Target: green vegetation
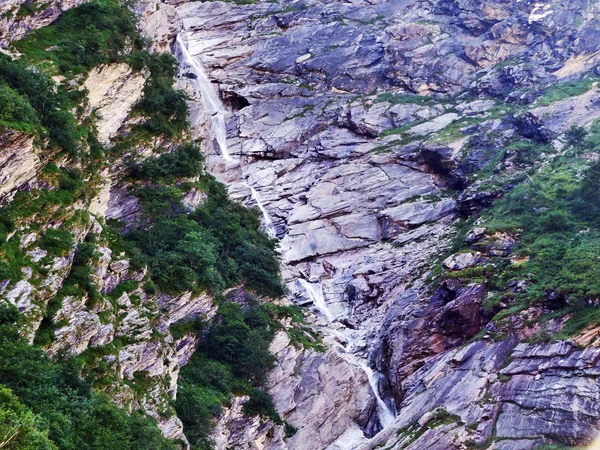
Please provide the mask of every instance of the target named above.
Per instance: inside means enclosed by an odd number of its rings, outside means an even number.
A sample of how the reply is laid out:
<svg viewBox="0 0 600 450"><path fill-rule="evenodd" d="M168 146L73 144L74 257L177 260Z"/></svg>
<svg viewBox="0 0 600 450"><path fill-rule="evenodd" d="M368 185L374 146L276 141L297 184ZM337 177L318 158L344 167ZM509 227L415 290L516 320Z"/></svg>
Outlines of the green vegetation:
<svg viewBox="0 0 600 450"><path fill-rule="evenodd" d="M547 89L541 97L537 100L537 105L546 106L564 99L581 95L590 90L600 79L591 73L581 78L582 79L569 81L562 83L556 84Z"/></svg>
<svg viewBox="0 0 600 450"><path fill-rule="evenodd" d="M89 383L80 378L71 360L54 362L40 349L32 346L18 335L16 324L18 313L13 305L3 302L0 306L0 382L5 386L0 389L0 401L3 407L0 414L0 427L23 427L24 444L8 447L21 450L32 448L71 450L99 449L108 450L139 450L143 449L174 450L178 447L175 443L163 438L153 419L139 412L130 414L110 403L105 395L93 392ZM18 399L10 395L9 388ZM34 441L39 447L31 446Z"/></svg>
<svg viewBox="0 0 600 450"><path fill-rule="evenodd" d="M6 85L0 84L0 126L5 126L23 131L27 131L31 132L35 126L39 125L39 119L36 112L26 98L22 96L16 91Z"/></svg>
<svg viewBox="0 0 600 450"><path fill-rule="evenodd" d="M181 371L181 382L175 407L185 426L186 434L194 450L211 448L210 435L214 426L214 421L220 412L221 406L228 401L232 393L239 395L250 395L250 400L243 406L248 414L269 417L278 423L282 423L275 410L270 396L260 388L264 386L268 372L272 367L276 359L268 350L269 344L274 334L274 329L270 326L271 320L261 305L252 302L246 310L236 303L222 303L217 315L210 325L201 324L201 333L204 337L198 350L187 365Z"/></svg>
<svg viewBox="0 0 600 450"><path fill-rule="evenodd" d="M596 150L600 141L600 122L592 126L589 135L581 128L573 128L565 134L569 146L563 154L555 157L542 169L532 174L526 181L515 188L483 215L488 240L497 232L518 236L518 244L514 251L522 260L518 263L512 263L501 257L493 258L487 266L449 274L453 277L487 283L491 293L485 303L486 311L491 312L502 301L511 306L495 315L495 320L499 321L526 309L530 305L546 302L551 309L557 310L553 317L572 314L559 338L565 338L574 335L589 325L600 323L600 311L595 304L600 295L600 262L597 257L600 246L600 207L597 200L597 193L600 189L600 162L592 163L580 156L591 150ZM528 164L545 149L525 142L519 142L508 147ZM526 289L516 291L508 288L509 284L517 281L525 282Z"/></svg>
<svg viewBox="0 0 600 450"><path fill-rule="evenodd" d="M385 102L389 103L393 105L400 105L413 104L425 106L430 106L437 105L444 102L442 99L435 99L429 96L414 95L408 94L404 94L384 93L379 95L375 100L376 103Z"/></svg>
<svg viewBox="0 0 600 450"><path fill-rule="evenodd" d="M2 436L2 447L7 449L30 450L57 450L57 448L47 436L47 432L41 432L35 424L40 420L38 416L34 415L29 408L25 407L11 391L10 389L0 385L0 436Z"/></svg>
<svg viewBox="0 0 600 450"><path fill-rule="evenodd" d="M165 185L173 185L180 178L190 178L197 177L203 174L203 156L199 147L195 145L187 144L182 146L172 153L165 153L155 158L150 158L144 161L143 164L131 164L132 176L139 179L144 179L151 180L155 183L161 183Z"/></svg>
<svg viewBox="0 0 600 450"><path fill-rule="evenodd" d="M49 303L44 313L44 317L35 338L35 343L39 345L44 346L51 344L54 337L54 331L61 323L55 323L53 319L55 315L61 308L64 297L69 296L80 297L87 296L89 304L93 305L101 297L96 286L91 280L91 276L93 273L91 262L96 256L95 247L95 235L88 234L85 242L78 245L74 255L73 262L69 274L64 280L60 289L56 295Z"/></svg>
<svg viewBox="0 0 600 450"><path fill-rule="evenodd" d="M144 51L139 51L132 54L127 60L134 69L140 70L145 67L151 74L144 87L143 98L135 105L132 114L146 117L146 121L133 132L139 135L143 131L155 136L164 135L170 137L176 137L187 129L187 107L184 92L173 89L173 80L177 73L177 61L171 54L150 54Z"/></svg>
<svg viewBox="0 0 600 450"><path fill-rule="evenodd" d="M175 407L185 426L186 434L194 450L211 448L210 436L222 406L228 403L232 395L249 395L250 399L244 405L244 411L250 415L259 415L281 425L282 421L275 409L271 398L264 388L268 371L272 368L275 358L268 350L269 344L277 331L284 330L282 322L290 322L291 328L285 329L294 344L323 351L323 346L314 332L304 328L304 320L300 308L293 306L283 306L270 303L261 303L247 295L247 307L241 307L238 303L222 302L215 318L208 324L201 320L173 325L171 331L174 337L180 338L189 333L197 333L201 338L198 350L180 373L181 382ZM295 429L288 424L284 424L287 435L294 435ZM295 340L294 330L302 335L301 340Z"/></svg>
<svg viewBox="0 0 600 450"><path fill-rule="evenodd" d="M83 135L76 127L76 121L70 110L74 106L73 98L80 94L68 91L62 86L57 88L48 75L42 72L29 68L23 60L12 60L5 55L0 54L0 126L9 127L34 133L43 138L48 138L51 147L56 146L74 156L79 150L80 142Z"/></svg>
<svg viewBox="0 0 600 450"><path fill-rule="evenodd" d="M127 47L140 48L145 44L136 31L134 15L128 9L123 7L115 0L96 0L66 11L53 25L38 29L28 37L16 43L15 47L27 57L31 62L52 61L63 75L71 75L83 73L100 64L118 61L124 54Z"/></svg>
<svg viewBox="0 0 600 450"><path fill-rule="evenodd" d="M200 291L206 289L216 293L226 288L242 282L250 289L261 295L276 297L283 295L284 291L279 275L279 265L275 248L275 242L260 231L260 217L257 211L249 210L230 200L224 187L208 175L202 175L200 185L207 194L207 199L198 209L186 215L182 202L183 192L179 187L157 184L138 189L137 193L143 203L144 228L132 232L126 239L134 254L138 255L138 264L148 264L153 279L161 289L171 292L189 290ZM200 152L194 146L184 146L173 154L165 154L136 168L133 174L172 183L176 176L186 176L199 175L202 171Z"/></svg>

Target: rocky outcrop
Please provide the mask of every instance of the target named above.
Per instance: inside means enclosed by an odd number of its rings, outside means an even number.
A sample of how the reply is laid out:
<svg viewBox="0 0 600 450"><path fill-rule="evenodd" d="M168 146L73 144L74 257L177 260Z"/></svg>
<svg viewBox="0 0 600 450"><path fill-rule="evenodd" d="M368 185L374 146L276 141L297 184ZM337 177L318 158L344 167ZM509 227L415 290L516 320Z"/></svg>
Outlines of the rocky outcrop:
<svg viewBox="0 0 600 450"><path fill-rule="evenodd" d="M19 189L23 189L29 183L34 182L43 162L38 150L34 147L34 137L25 133L8 129L0 133L0 199L7 202Z"/></svg>
<svg viewBox="0 0 600 450"><path fill-rule="evenodd" d="M392 428L400 433L384 432L364 448L372 449L381 444L390 449L424 449L437 448L460 449L465 448L461 443L471 443L485 449L508 449L513 450L534 449L545 443L560 443L566 445L588 445L598 433L596 399L600 393L596 381L600 353L597 348L580 350L571 342L539 345L517 344L511 339L497 343L476 342L461 349L447 352L429 361L402 383L406 395L399 408L402 412ZM440 409L444 409L443 420L437 419Z"/></svg>
<svg viewBox="0 0 600 450"><path fill-rule="evenodd" d="M38 0L7 0L0 3L0 49L9 45L11 41L17 40L23 38L30 31L36 29L41 28L55 21L60 15L64 11L84 3L87 0L52 0L48 1Z"/></svg>
<svg viewBox="0 0 600 450"><path fill-rule="evenodd" d="M577 99L537 108L527 108L545 92L535 88L579 75L592 67L593 5L580 5L585 18L574 21L570 8L560 3L494 2L484 4L467 1L422 2L344 2L260 3L242 6L223 3L185 3L177 6L183 43L205 68L229 110L227 124L228 150L237 160L224 162L216 143L207 146L209 170L228 185L232 196L253 206L255 200L247 186L254 188L280 239L284 275L293 302L319 310L313 324L325 334L325 340L386 374L376 390L385 395L393 394L399 414L395 424L380 434L399 434L397 440L374 438L372 442L404 448L460 448L472 438L479 445L489 440L503 405L498 396L503 385L501 369L516 342L489 343L485 329L488 319L483 304L488 292L484 285L448 279L441 285L429 287L426 274L431 262L446 249L454 218L476 214L504 192L473 174L486 168L502 180L523 176L528 165L515 150L504 151L515 139L524 137L541 143L550 142L574 122L595 118L593 90ZM444 266L451 271L483 270L493 257L510 257L516 236L488 235L476 228L472 237L472 251L445 257ZM285 400L296 389L275 382L271 390L284 418L300 430L312 423L328 423L332 418L317 408L318 395L299 408L309 420L293 414ZM346 422L347 434L339 438L334 427L321 428L310 443L310 449L336 445L350 449L374 429L355 417ZM555 441L550 435L525 434L498 441L493 448L517 448ZM192 123L196 130L211 129L211 121L197 98ZM470 382L474 388L461 408L453 408ZM292 349L278 352L281 367L288 351L298 360L304 357ZM259 441L267 448L283 448L281 442ZM339 389L351 389L349 379L335 381ZM298 368L298 380L307 380L306 368ZM338 414L353 413L344 402ZM458 95L461 89L484 98ZM467 344L478 335L484 342ZM323 388L310 384L313 394ZM325 358L318 367L333 364Z"/></svg>
<svg viewBox="0 0 600 450"><path fill-rule="evenodd" d="M112 137L114 137L128 116L134 104L141 98L146 76L142 73L133 71L131 67L125 63L114 64L102 66L92 69L84 83L89 103L90 112L95 114L98 140L107 145Z"/></svg>

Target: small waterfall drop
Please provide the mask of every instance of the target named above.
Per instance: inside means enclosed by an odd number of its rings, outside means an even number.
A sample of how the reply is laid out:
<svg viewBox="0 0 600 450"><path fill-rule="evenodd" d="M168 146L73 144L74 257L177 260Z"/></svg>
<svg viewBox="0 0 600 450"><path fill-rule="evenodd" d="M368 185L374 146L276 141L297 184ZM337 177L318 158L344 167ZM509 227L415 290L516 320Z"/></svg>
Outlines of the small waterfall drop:
<svg viewBox="0 0 600 450"><path fill-rule="evenodd" d="M234 160L229 153L226 140L227 138L226 121L226 111L206 73L199 61L195 57L191 55L180 33L176 38L176 42L181 55L180 62L182 66L186 66L189 72L186 78L196 92L200 93L205 106L212 117L212 127L223 158L228 161ZM264 229L270 237L276 237L276 230L272 220L260 198L255 188L246 183L251 192L251 198L255 201L263 216Z"/></svg>
<svg viewBox="0 0 600 450"><path fill-rule="evenodd" d="M261 201L258 193L255 188L248 184L248 186L250 189L252 198L256 203L263 216L263 222L264 228L267 233L270 237L276 237L276 230L274 226L273 222L268 212L264 206Z"/></svg>
<svg viewBox="0 0 600 450"><path fill-rule="evenodd" d="M374 371L365 363L359 360L358 364L368 377L369 383L374 393L377 403L378 416L382 427L386 428L394 421L395 415L393 411L388 406L381 397L379 393L378 382L380 375Z"/></svg>
<svg viewBox="0 0 600 450"><path fill-rule="evenodd" d="M212 117L213 130L224 160L233 160L229 154L226 141L227 134L225 120L225 109L206 73L201 65L196 58L191 55L180 34L178 34L176 39L177 45L181 53L182 61L187 66L189 71L188 80L195 90L200 93L205 105Z"/></svg>
<svg viewBox="0 0 600 450"><path fill-rule="evenodd" d="M355 339L349 339L344 348L353 361L366 375L370 386L376 399L378 416L381 425L384 429L393 422L396 415L394 411L389 407L381 397L379 390L379 383L380 374L376 372L362 359L355 355L352 351L355 345ZM328 306L325 300L322 287L320 283L310 283L304 279L297 279L298 283L303 287L308 297L322 314L325 316L330 324L335 319L334 315Z"/></svg>
<svg viewBox="0 0 600 450"><path fill-rule="evenodd" d="M328 307L326 302L324 298L322 287L319 283L315 284L312 284L302 278L297 280L306 292L309 298L313 303L318 310L324 315L329 322L333 322L335 318L332 312Z"/></svg>

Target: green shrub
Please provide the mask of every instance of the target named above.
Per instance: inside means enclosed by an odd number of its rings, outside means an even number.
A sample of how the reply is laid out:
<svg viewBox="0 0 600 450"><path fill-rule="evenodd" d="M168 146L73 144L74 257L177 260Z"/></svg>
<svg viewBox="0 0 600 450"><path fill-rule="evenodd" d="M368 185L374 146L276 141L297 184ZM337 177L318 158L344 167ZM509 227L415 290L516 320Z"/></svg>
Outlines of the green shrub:
<svg viewBox="0 0 600 450"><path fill-rule="evenodd" d="M203 156L198 146L188 144L182 146L172 153L167 153L163 154L158 157L149 159L140 164L132 164L133 177L151 180L156 183L161 182L169 184L173 184L179 178L187 178L196 177L202 174L203 170Z"/></svg>
<svg viewBox="0 0 600 450"><path fill-rule="evenodd" d="M549 105L558 101L568 98L581 95L590 90L592 87L595 77L593 76L588 76L578 80L573 80L551 86L545 92L538 100L538 105Z"/></svg>
<svg viewBox="0 0 600 450"><path fill-rule="evenodd" d="M35 111L27 99L14 90L7 86L0 84L0 124L5 123L13 124L13 128L18 127L22 127L29 131L39 124L39 119Z"/></svg>
<svg viewBox="0 0 600 450"><path fill-rule="evenodd" d="M58 256L63 256L64 254L72 249L74 244L73 235L68 231L60 229L49 228L42 238L37 241L37 244L42 248L48 251L48 253L51 257Z"/></svg>
<svg viewBox="0 0 600 450"><path fill-rule="evenodd" d="M64 12L56 22L33 32L30 36L14 44L16 48L34 62L49 60L55 62L62 73L66 75L72 75L84 72L91 68L104 63L118 61L128 46L132 45L136 48L141 48L143 42L137 32L133 15L126 7L122 6L115 0L96 0Z"/></svg>
<svg viewBox="0 0 600 450"><path fill-rule="evenodd" d="M19 123L24 123L33 130L40 122L46 131L42 133L43 138L47 134L51 145L60 147L73 155L77 153L79 146L79 137L76 128L76 122L71 110L73 106L64 87L57 88L51 79L43 73L27 66L23 60L12 60L7 56L0 53L0 81L5 83L4 93L12 98L13 104L18 102L14 94L7 94L9 88L20 95L19 105L12 107L13 112L6 112L7 116L18 113L20 119ZM35 117L26 105L30 105L35 112Z"/></svg>
<svg viewBox="0 0 600 450"><path fill-rule="evenodd" d="M276 410L271 396L266 392L260 389L253 389L250 394L250 398L243 406L244 412L250 416L261 415L269 418L278 424L284 424Z"/></svg>
<svg viewBox="0 0 600 450"><path fill-rule="evenodd" d="M173 450L177 448L175 443L163 438L154 420L140 413L135 412L130 414L110 403L108 397L102 394L93 393L89 384L78 377L77 368L69 361L55 363L40 349L30 345L18 335L14 325L4 323L0 328L0 382L11 389L24 405L40 418L35 423L41 433L48 433L48 437L55 445L46 448L59 448L63 450L144 450L148 449Z"/></svg>
<svg viewBox="0 0 600 450"><path fill-rule="evenodd" d="M0 385L0 436L2 436L2 447L14 450L59 450L47 437L47 433L39 430L36 424L39 420L28 408L23 405L10 389Z"/></svg>
<svg viewBox="0 0 600 450"><path fill-rule="evenodd" d="M143 97L133 108L132 113L147 118L141 127L152 135L162 135L173 137L180 135L187 127L187 106L184 92L173 89L173 80L177 72L177 61L172 55L164 53L160 54L151 54L139 52L132 56L134 68L143 65L149 70L151 74L144 87Z"/></svg>

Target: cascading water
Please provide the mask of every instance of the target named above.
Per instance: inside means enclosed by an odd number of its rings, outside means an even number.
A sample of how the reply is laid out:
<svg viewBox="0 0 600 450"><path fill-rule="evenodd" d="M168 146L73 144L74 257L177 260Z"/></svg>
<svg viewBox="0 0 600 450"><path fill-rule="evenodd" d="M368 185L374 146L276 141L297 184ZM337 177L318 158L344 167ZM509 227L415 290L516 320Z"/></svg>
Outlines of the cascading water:
<svg viewBox="0 0 600 450"><path fill-rule="evenodd" d="M323 294L322 286L319 284L314 285L303 279L298 279L298 281L303 288L306 292L309 298L313 303L318 310L327 318L328 322L334 322L334 315L328 307Z"/></svg>
<svg viewBox="0 0 600 450"><path fill-rule="evenodd" d="M344 348L353 361L366 375L376 400L378 416L382 427L385 428L393 422L396 414L385 402L380 396L378 383L380 375L374 371L362 360L354 354L352 350L355 343L350 335L347 339L347 343ZM334 319L334 315L328 306L325 300L322 287L320 283L313 284L303 279L298 279L299 284L303 287L308 297L319 311L325 316L330 324Z"/></svg>
<svg viewBox="0 0 600 450"><path fill-rule="evenodd" d="M226 116L226 111L204 69L195 57L191 55L180 34L178 34L176 40L177 45L181 55L181 63L187 67L189 74L187 77L188 81L192 86L201 96L205 105L212 117L212 122L213 130L223 158L229 161L233 160L229 153L226 141L227 135L226 124L225 120ZM272 237L276 237L276 231L272 220L261 200L256 190L248 184L251 194L252 199L255 201L263 216L264 228L267 233Z"/></svg>
<svg viewBox="0 0 600 450"><path fill-rule="evenodd" d="M276 237L276 230L272 220L268 212L264 206L261 201L258 193L253 187L248 184L251 192L251 196L253 200L257 203L257 205L263 216L263 222L264 228L270 237Z"/></svg>
<svg viewBox="0 0 600 450"><path fill-rule="evenodd" d="M181 53L182 61L187 66L191 76L188 75L188 80L195 90L200 93L205 105L212 117L213 130L221 152L224 159L229 160L233 160L229 154L226 141L227 134L225 120L225 109L203 68L193 56L191 55L180 34L178 34L176 40L177 45Z"/></svg>
<svg viewBox="0 0 600 450"><path fill-rule="evenodd" d="M385 428L391 424L394 420L395 414L384 401L379 394L378 383L379 374L375 372L365 363L361 361L358 361L358 364L368 377L369 383L374 393L377 403L378 414L380 422L383 428Z"/></svg>
<svg viewBox="0 0 600 450"><path fill-rule="evenodd" d="M187 67L189 71L188 80L195 90L200 93L206 107L212 116L212 122L214 133L224 159L229 160L233 159L228 152L226 141L225 109L200 63L190 53L179 34L176 41L181 53L181 63ZM385 429L394 419L395 415L379 394L378 379L379 375L375 372L362 360L350 350L354 347L354 343L350 337L344 347L345 352L355 365L361 369L366 375L376 400L378 416L381 424ZM313 284L303 279L298 279L299 284L303 287L308 297L330 324L335 320L335 316L326 303L321 284L317 283ZM250 190L252 199L255 201L263 216L264 226L268 234L275 237L275 229L271 218L261 201L257 191L247 183Z"/></svg>

